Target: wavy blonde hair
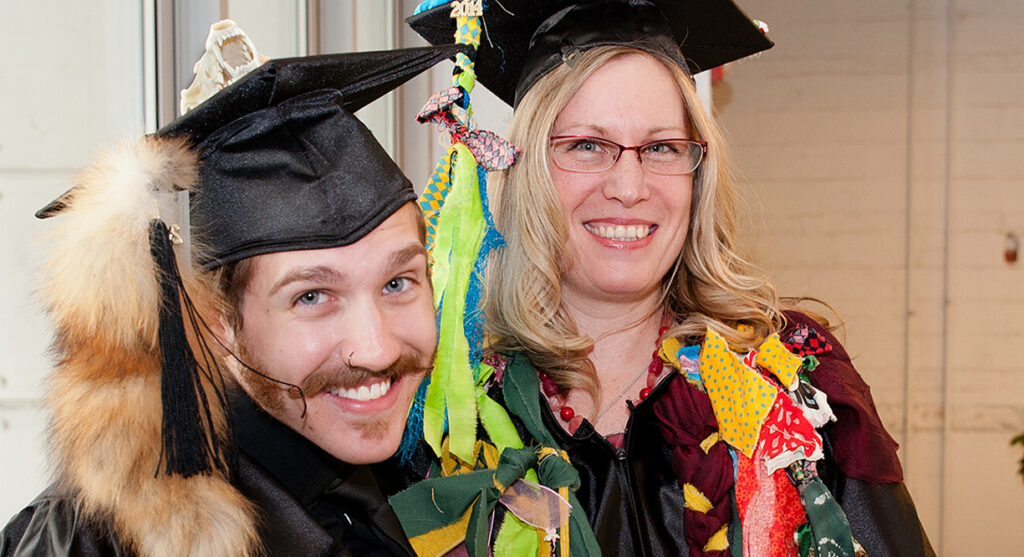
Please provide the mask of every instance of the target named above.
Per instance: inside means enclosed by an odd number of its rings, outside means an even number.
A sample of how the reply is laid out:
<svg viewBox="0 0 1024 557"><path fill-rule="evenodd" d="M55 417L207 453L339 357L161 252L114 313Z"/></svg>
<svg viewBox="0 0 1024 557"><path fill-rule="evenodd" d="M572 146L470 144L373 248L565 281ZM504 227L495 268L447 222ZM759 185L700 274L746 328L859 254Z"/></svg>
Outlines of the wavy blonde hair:
<svg viewBox="0 0 1024 557"><path fill-rule="evenodd" d="M642 52L624 46L604 46L585 51L572 67L562 64L534 84L514 112L508 138L523 149L522 159L512 169L492 175L492 199L496 199L495 219L508 244L489 265L485 317L492 350L521 350L565 392L579 387L599 401L600 388L592 362L587 358L595 341L582 335L561 301L562 273L570 259L565 249L567 232L558 194L548 169L548 139L556 118L585 81L612 57ZM687 73L667 59L652 55L667 67L677 82L685 105L691 137L708 142L707 156L694 174L688 233L678 259L663 280L663 310L677 323L666 335L692 339L701 338L709 327L724 336L737 348L751 348L782 327L783 319L775 290L764 273L735 250L735 192L727 149L717 125L706 114ZM740 323L753 327L750 333L736 329Z"/></svg>

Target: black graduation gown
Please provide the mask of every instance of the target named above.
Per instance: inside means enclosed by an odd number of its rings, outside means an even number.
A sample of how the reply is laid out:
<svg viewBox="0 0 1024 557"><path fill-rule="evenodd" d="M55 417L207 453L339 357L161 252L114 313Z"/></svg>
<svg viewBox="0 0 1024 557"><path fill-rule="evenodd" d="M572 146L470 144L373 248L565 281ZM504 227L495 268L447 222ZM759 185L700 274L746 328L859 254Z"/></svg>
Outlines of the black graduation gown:
<svg viewBox="0 0 1024 557"><path fill-rule="evenodd" d="M259 508L259 532L266 556L315 556L414 555L394 514L382 493L379 477L371 467L346 465L331 458L302 437L255 408L248 400L234 399L232 407L239 453L232 484ZM10 521L0 536L0 557L59 556L117 557L131 555L108 525L99 521L85 521L74 501L52 485Z"/></svg>

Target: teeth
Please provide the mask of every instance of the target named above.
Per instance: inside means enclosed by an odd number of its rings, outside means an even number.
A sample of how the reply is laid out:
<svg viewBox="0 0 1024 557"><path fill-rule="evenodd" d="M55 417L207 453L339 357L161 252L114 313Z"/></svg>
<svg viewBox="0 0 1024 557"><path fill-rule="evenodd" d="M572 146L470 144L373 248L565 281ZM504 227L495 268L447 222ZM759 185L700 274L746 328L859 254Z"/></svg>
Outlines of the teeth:
<svg viewBox="0 0 1024 557"><path fill-rule="evenodd" d="M650 234L652 227L645 225L598 225L584 224L584 227L590 232L603 238L618 241L633 241L644 238Z"/></svg>
<svg viewBox="0 0 1024 557"><path fill-rule="evenodd" d="M341 398L346 398L359 401L367 401L377 399L385 395L389 392L391 385L391 380L385 380L368 387L364 385L357 388L347 389L339 389L331 391L332 394Z"/></svg>

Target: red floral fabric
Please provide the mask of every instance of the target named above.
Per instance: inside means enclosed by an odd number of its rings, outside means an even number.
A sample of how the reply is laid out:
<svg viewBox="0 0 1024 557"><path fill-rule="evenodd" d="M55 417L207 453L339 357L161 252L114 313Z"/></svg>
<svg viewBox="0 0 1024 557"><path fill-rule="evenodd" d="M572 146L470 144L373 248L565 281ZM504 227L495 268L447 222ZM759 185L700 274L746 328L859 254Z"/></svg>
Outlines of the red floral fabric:
<svg viewBox="0 0 1024 557"><path fill-rule="evenodd" d="M759 447L751 459L737 452L738 464L736 487L737 507L743 531L743 555L753 557L796 557L798 553L793 534L796 528L807 521L798 492L783 469L769 474L763 463L764 455Z"/></svg>

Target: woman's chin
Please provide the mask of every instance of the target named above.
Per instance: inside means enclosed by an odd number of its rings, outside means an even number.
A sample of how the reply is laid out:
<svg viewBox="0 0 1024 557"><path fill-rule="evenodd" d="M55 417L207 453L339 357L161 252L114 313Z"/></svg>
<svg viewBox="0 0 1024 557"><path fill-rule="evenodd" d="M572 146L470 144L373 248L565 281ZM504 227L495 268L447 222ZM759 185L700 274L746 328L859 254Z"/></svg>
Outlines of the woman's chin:
<svg viewBox="0 0 1024 557"><path fill-rule="evenodd" d="M592 280L584 284L574 285L569 282L563 283L563 294L581 300L601 302L628 303L641 303L654 297L660 297L661 289L661 280L639 280L634 276L624 276L622 277L601 277L602 280Z"/></svg>

